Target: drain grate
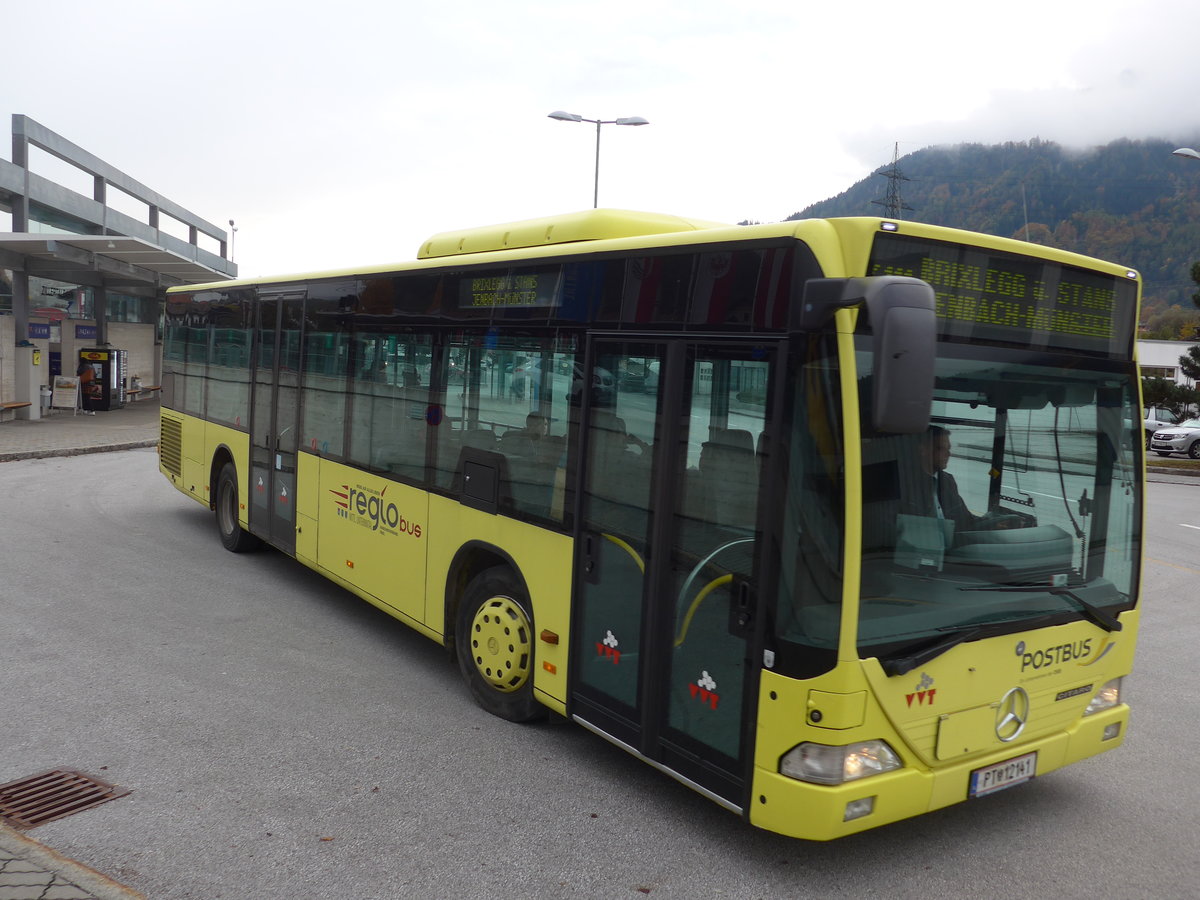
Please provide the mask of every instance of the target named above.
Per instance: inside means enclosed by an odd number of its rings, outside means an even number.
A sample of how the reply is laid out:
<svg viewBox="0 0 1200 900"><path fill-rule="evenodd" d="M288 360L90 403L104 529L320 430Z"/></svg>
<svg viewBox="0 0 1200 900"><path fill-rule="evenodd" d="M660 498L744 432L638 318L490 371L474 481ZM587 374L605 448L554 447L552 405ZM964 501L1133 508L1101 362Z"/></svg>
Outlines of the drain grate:
<svg viewBox="0 0 1200 900"><path fill-rule="evenodd" d="M57 769L0 785L0 821L15 827L29 829L74 814L128 794L129 790L105 783L80 772L72 770Z"/></svg>

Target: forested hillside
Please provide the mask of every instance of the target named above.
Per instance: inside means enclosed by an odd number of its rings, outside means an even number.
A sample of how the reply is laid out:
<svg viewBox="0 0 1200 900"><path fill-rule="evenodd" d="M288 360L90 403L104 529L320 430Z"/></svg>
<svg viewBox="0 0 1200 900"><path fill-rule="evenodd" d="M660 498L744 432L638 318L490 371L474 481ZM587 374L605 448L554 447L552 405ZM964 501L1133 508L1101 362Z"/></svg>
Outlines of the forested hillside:
<svg viewBox="0 0 1200 900"><path fill-rule="evenodd" d="M1034 139L1029 142L924 149L899 158L901 200L908 208L902 218L1029 240L1121 263L1140 270L1144 278L1143 319L1162 314L1169 305L1183 306L1195 313L1191 297L1198 287L1190 278L1192 264L1200 259L1200 162L1170 155L1178 145L1156 140L1122 140L1087 151L1070 150L1054 143ZM787 218L885 214L881 202L887 196L889 164L842 193Z"/></svg>

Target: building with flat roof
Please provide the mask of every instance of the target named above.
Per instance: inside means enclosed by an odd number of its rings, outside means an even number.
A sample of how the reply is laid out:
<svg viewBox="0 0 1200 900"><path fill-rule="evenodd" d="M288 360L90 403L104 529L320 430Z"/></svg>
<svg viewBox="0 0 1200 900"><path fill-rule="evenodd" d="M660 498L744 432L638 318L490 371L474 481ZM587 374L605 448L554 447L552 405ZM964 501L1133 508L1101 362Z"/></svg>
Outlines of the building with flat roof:
<svg viewBox="0 0 1200 900"><path fill-rule="evenodd" d="M1140 372L1143 377L1163 378L1187 387L1195 387L1194 382L1183 372L1179 361L1197 341L1175 341L1138 339L1137 350Z"/></svg>
<svg viewBox="0 0 1200 900"><path fill-rule="evenodd" d="M73 374L79 348L110 346L128 351L129 375L146 384L158 383L160 322L165 289L175 285L217 281L235 278L238 270L227 252L229 236L226 230L187 210L69 140L24 115L12 115L12 162L0 159L0 411L37 419L41 390L57 374ZM34 170L55 168L72 176L55 179ZM90 180L91 196L58 181L69 181L85 188Z"/></svg>

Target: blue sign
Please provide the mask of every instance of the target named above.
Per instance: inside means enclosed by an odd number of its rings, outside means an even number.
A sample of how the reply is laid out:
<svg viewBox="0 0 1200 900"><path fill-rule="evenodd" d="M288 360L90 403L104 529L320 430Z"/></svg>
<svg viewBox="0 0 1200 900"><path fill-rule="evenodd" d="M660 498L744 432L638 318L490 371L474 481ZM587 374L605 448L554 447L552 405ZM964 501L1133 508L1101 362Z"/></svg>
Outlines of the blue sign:
<svg viewBox="0 0 1200 900"><path fill-rule="evenodd" d="M50 325L47 323L28 323L28 339L36 339L49 340L50 336Z"/></svg>
<svg viewBox="0 0 1200 900"><path fill-rule="evenodd" d="M75 327L75 335L76 339L95 340L97 337L97 327L94 325L81 325L77 324Z"/></svg>

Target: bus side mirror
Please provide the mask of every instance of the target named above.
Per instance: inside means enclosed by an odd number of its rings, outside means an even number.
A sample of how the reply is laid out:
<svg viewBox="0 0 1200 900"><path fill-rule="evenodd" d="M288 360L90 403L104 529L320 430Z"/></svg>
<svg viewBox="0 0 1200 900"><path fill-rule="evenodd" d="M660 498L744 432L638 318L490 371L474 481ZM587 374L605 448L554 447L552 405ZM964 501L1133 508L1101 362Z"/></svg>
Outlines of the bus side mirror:
<svg viewBox="0 0 1200 900"><path fill-rule="evenodd" d="M936 334L935 293L928 283L914 278L898 276L873 276L847 279L813 279L806 282L801 303L794 310L791 325L795 330L814 331L823 327L837 309L865 305L873 337L873 426L877 431L900 434L919 434L928 428L933 393Z"/></svg>

